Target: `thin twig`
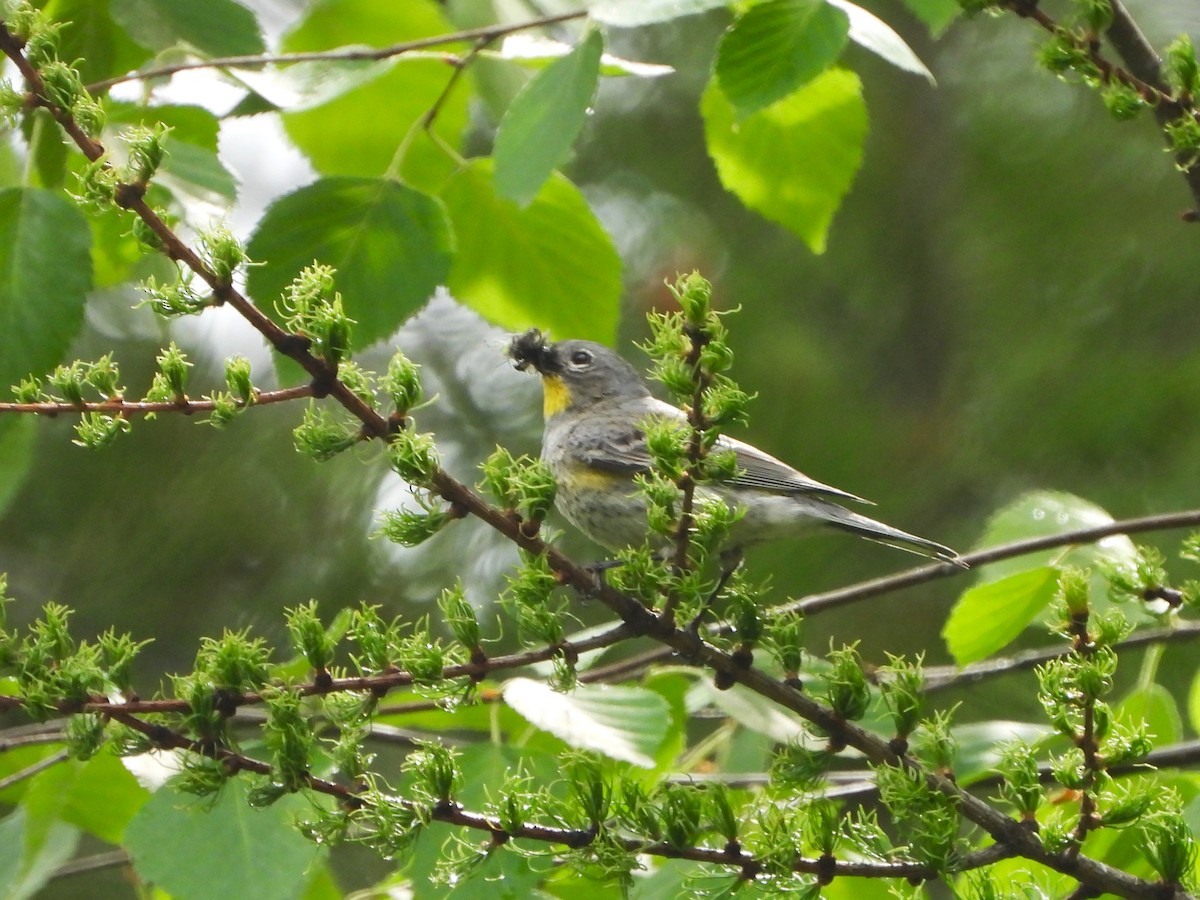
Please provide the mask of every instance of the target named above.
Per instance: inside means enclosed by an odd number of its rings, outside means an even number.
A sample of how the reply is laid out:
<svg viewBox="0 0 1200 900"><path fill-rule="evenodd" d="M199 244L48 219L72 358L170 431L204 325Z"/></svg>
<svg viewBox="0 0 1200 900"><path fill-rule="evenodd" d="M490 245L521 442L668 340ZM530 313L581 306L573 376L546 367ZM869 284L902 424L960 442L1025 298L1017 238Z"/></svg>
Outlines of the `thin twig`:
<svg viewBox="0 0 1200 900"><path fill-rule="evenodd" d="M10 775L0 779L0 790L6 789L62 762L66 761L69 757L69 753L65 749L54 753L33 764Z"/></svg>
<svg viewBox="0 0 1200 900"><path fill-rule="evenodd" d="M53 417L62 414L95 412L116 415L143 415L165 413L179 413L185 415L192 415L199 412L210 412L224 404L212 399L195 400L185 396L176 400L155 402L145 401L128 401L121 398L73 403L67 401L15 402L0 402L0 413L18 413L42 415ZM289 388L269 391L257 391L248 402L236 397L232 404L238 408L267 405L313 396L313 387L310 383Z"/></svg>
<svg viewBox="0 0 1200 900"><path fill-rule="evenodd" d="M59 879L127 865L131 862L129 855L125 850L113 850L72 860L57 867L50 875L50 880Z"/></svg>
<svg viewBox="0 0 1200 900"><path fill-rule="evenodd" d="M89 93L97 93L126 82L163 78L185 71L216 68L250 68L268 65L288 65L307 62L333 62L380 61L416 51L450 44L481 41L491 42L507 35L575 20L586 17L587 11L575 11L528 20L520 23L492 25L397 43L383 48L348 47L335 50L274 54L238 55L179 63L149 68L95 82L86 86Z"/></svg>

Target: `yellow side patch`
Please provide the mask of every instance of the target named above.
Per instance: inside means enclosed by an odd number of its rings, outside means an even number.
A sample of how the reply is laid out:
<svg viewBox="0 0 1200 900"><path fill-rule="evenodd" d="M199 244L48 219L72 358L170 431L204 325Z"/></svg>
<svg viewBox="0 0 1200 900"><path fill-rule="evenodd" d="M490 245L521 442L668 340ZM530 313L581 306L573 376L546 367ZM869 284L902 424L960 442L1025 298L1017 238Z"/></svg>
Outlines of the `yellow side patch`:
<svg viewBox="0 0 1200 900"><path fill-rule="evenodd" d="M555 375L544 375L542 379L544 398L544 417L548 419L555 415L566 410L570 405L571 401L570 392L560 377Z"/></svg>
<svg viewBox="0 0 1200 900"><path fill-rule="evenodd" d="M614 484L621 482L629 482L631 492L633 487L631 480L628 476L595 468L581 463L577 463L569 466L565 472L560 473L558 478L560 492L564 489L574 492L593 490L599 490L610 491Z"/></svg>

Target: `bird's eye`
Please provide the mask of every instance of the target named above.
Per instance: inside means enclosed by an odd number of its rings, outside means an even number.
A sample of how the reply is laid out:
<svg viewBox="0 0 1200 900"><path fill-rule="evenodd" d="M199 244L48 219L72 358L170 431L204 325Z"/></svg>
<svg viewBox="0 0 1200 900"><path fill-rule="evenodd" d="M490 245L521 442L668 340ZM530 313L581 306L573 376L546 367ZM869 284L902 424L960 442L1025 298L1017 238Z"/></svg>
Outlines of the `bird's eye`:
<svg viewBox="0 0 1200 900"><path fill-rule="evenodd" d="M580 349L573 352L570 356L569 360L572 365L578 367L582 367L592 362L593 358L593 354L589 351L584 349Z"/></svg>

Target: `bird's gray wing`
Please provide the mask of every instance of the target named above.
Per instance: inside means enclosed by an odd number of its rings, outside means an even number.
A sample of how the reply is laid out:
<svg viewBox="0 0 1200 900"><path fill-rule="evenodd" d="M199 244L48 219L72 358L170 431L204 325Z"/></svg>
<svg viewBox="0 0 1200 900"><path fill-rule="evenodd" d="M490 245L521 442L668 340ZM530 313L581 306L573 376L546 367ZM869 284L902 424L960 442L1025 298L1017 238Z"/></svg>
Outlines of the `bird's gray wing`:
<svg viewBox="0 0 1200 900"><path fill-rule="evenodd" d="M760 489L777 493L808 495L812 494L864 503L871 502L853 494L815 480L759 449L737 439L721 436L716 444L718 449L733 450L739 472L732 482L735 486Z"/></svg>
<svg viewBox="0 0 1200 900"><path fill-rule="evenodd" d="M573 454L582 462L599 470L630 475L648 471L652 466L652 458L646 446L644 433L637 422L615 418L596 428L594 421L586 428L576 429L571 442ZM717 448L734 451L738 473L729 483L736 487L753 488L782 494L815 495L864 503L869 501L811 478L753 446L733 438L722 436L718 439ZM655 414L683 421L683 413L673 407L656 403Z"/></svg>

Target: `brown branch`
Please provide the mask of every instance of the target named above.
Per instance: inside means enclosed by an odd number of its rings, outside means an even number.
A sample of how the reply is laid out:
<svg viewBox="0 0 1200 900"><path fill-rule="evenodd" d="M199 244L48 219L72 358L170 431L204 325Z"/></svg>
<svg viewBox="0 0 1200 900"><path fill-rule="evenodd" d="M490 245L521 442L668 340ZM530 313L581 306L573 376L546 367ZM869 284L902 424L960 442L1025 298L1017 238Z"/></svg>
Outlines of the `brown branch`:
<svg viewBox="0 0 1200 900"><path fill-rule="evenodd" d="M514 24L497 24L398 43L382 48L345 48L336 50L279 54L239 55L167 65L146 69L99 81L87 86L88 91L93 93L109 89L115 85L132 81L164 78L184 71L212 68L248 68L274 64L283 65L307 62L329 62L380 61L416 51L458 43L483 41L487 43L517 32L558 24L586 17L586 10L547 16Z"/></svg>
<svg viewBox="0 0 1200 900"><path fill-rule="evenodd" d="M1060 645L1027 650L1004 657L973 663L960 668L952 665L928 667L925 671L925 693L927 694L976 683L1011 673L1032 669L1050 660L1059 658L1067 652ZM1143 646L1193 640L1200 637L1200 622L1180 622L1174 625L1140 631L1123 640L1112 645L1114 650L1132 649Z"/></svg>
<svg viewBox="0 0 1200 900"><path fill-rule="evenodd" d="M1110 0L1113 18L1106 35L1119 55L1135 76L1169 95L1169 88L1163 76L1162 61L1121 0ZM1200 210L1200 166L1188 165L1191 161L1183 154L1177 154L1176 161L1196 203L1196 210ZM1155 106L1155 116L1161 127L1180 117L1181 111L1177 104Z"/></svg>
<svg viewBox="0 0 1200 900"><path fill-rule="evenodd" d="M1087 55L1106 81L1117 81L1135 90L1153 110L1160 129L1185 116L1196 117L1194 105L1182 103L1175 97L1163 76L1161 60L1121 0L1108 0L1112 11L1112 21L1105 34L1127 68L1116 66L1101 55L1097 42L1086 48ZM1005 0L1002 4L1023 18L1029 18L1051 34L1070 37L1070 33L1038 7L1035 0ZM1197 206L1183 217L1185 221L1200 221L1200 168L1187 152L1175 154L1175 160Z"/></svg>
<svg viewBox="0 0 1200 900"><path fill-rule="evenodd" d="M585 638L556 645L444 667L442 680L467 679L475 681L495 672L524 667L563 655L574 656L614 645L630 638L633 632L625 625L617 625ZM381 694L396 688L410 686L416 682L413 674L405 670L382 674L342 678L322 678L293 688L300 696L319 696L341 692ZM180 699L166 699L114 701L103 697L96 697L86 703L68 702L61 703L58 710L63 713L89 713L108 714L187 713L192 709L188 701ZM222 701L230 710L263 702L262 692L249 691L222 695ZM22 697L12 695L0 695L0 712L23 707Z"/></svg>
<svg viewBox="0 0 1200 900"><path fill-rule="evenodd" d="M20 770L0 779L0 790L4 790L22 781L32 777L68 759L70 754L65 750L60 750Z"/></svg>
<svg viewBox="0 0 1200 900"><path fill-rule="evenodd" d="M217 401L209 399L194 400L185 396L176 400L159 402L139 401L128 401L121 398L73 403L67 401L15 402L0 402L0 413L17 413L43 415L52 417L62 414L94 412L117 415L142 415L164 413L179 413L189 416L199 412L212 412L218 405ZM256 391L250 401L235 399L234 406L241 408L267 405L313 396L313 385L307 384L290 388L270 391Z"/></svg>

